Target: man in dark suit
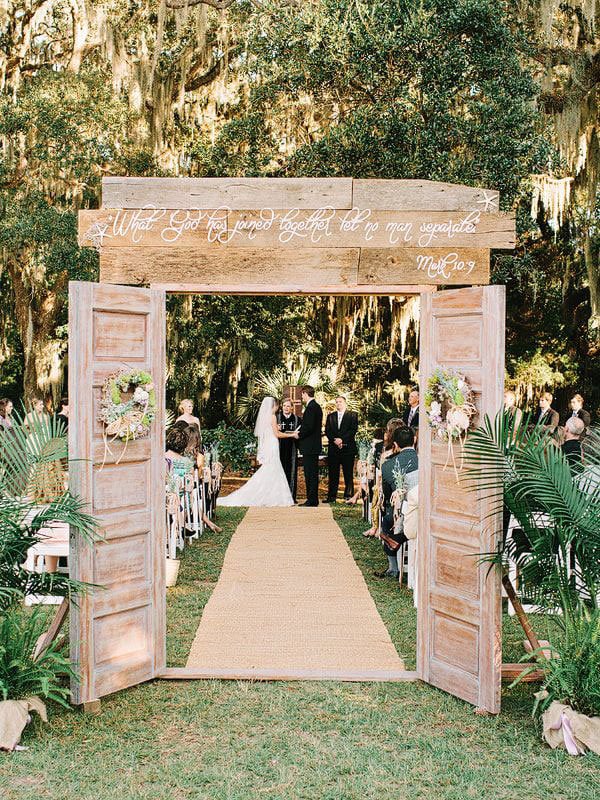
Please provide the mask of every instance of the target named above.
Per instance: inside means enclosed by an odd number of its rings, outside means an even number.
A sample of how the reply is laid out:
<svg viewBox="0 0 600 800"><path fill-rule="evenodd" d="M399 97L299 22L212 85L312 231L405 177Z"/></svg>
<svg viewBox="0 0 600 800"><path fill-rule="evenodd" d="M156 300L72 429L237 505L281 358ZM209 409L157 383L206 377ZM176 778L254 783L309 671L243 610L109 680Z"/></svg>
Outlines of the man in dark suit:
<svg viewBox="0 0 600 800"><path fill-rule="evenodd" d="M540 426L550 434L554 434L559 423L559 413L551 407L553 396L550 392L544 392L541 396L539 402L539 409L533 421L533 425Z"/></svg>
<svg viewBox="0 0 600 800"><path fill-rule="evenodd" d="M325 431L328 441L328 485L327 502L332 503L336 501L339 483L340 465L344 476L344 498L348 499L354 495L353 477L354 461L357 454L357 449L355 437L358 427L358 415L354 412L348 411L345 397L340 395L336 399L336 410L328 415L326 420Z"/></svg>
<svg viewBox="0 0 600 800"><path fill-rule="evenodd" d="M416 389L412 389L408 397L408 407L404 413L403 418L404 423L409 427L411 427L418 432L419 424L419 391Z"/></svg>
<svg viewBox="0 0 600 800"><path fill-rule="evenodd" d="M392 437L392 444L393 454L383 462L381 471L383 498L383 515L381 525L382 532L400 544L406 541L406 537L402 531L394 532L394 512L391 501L392 495L396 489L394 471L401 471L406 477L406 489L412 488L418 482L418 457L414 447L415 435L413 429L409 427L402 427L395 430ZM384 551L388 558L388 571L374 573L377 578L389 577L398 578L399 568L397 561L397 550L392 550L384 541L383 545Z"/></svg>
<svg viewBox="0 0 600 800"><path fill-rule="evenodd" d="M582 419L575 417L570 417L565 421L564 432L564 441L561 446L561 450L572 468L579 470L583 469L582 458L581 437L583 436L585 429L584 423Z"/></svg>
<svg viewBox="0 0 600 800"><path fill-rule="evenodd" d="M313 387L307 385L302 387L302 400L305 405L305 410L300 427L297 432L298 446L303 458L303 467L306 485L307 501L302 505L310 507L315 507L319 505L318 491L319 485L319 456L321 452L322 423L323 415L322 409L314 398L315 391Z"/></svg>
<svg viewBox="0 0 600 800"><path fill-rule="evenodd" d="M570 415L566 418L578 418L584 423L584 429L581 438L584 437L591 422L591 417L589 412L583 408L584 401L582 396L580 394L576 394L571 398L570 404L572 411Z"/></svg>

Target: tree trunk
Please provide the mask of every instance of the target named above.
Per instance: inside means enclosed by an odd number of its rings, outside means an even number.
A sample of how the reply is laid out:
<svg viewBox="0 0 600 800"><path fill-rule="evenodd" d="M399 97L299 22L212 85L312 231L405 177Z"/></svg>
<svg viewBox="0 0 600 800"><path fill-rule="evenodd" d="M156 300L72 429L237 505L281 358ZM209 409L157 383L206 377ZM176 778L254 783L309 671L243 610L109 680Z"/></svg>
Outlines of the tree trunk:
<svg viewBox="0 0 600 800"><path fill-rule="evenodd" d="M48 400L52 388L58 389L57 380L50 375L53 336L65 303L65 293L68 280L68 275L66 271L58 276L51 290L39 284L31 285L24 278L24 271L14 258L10 258L7 264L14 292L16 322L23 350L24 360L23 388L25 401L28 405L34 396L40 396Z"/></svg>
<svg viewBox="0 0 600 800"><path fill-rule="evenodd" d="M584 236L584 256L589 286L591 311L589 323L590 334L597 339L600 338L600 266L599 261L600 249L588 230Z"/></svg>

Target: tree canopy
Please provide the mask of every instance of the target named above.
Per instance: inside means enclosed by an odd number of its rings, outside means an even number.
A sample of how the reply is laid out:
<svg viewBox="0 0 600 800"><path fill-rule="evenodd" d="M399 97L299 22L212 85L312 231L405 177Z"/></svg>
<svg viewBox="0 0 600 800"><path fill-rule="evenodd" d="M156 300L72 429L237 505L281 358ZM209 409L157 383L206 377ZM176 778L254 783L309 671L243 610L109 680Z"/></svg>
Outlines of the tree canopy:
<svg viewBox="0 0 600 800"><path fill-rule="evenodd" d="M78 208L98 206L101 175L244 175L421 178L492 187L500 190L503 208L517 210L519 240L515 254L493 257L493 280L508 284L508 376L524 390L551 388L582 391L598 406L600 298L598 259L597 180L599 163L597 97L598 23L584 1L531 3L484 0L320 0L277 3L266 0L156 0L144 2L41 0L9 1L0 21L0 284L6 302L0 306L0 393L59 395L65 363L66 286L69 279L96 277L96 253L76 247L75 221ZM416 375L417 309L404 299L173 298L170 302L170 399L188 395L203 403L211 422L230 415L256 370L312 363L328 369L352 388L362 386L369 403L395 404Z"/></svg>

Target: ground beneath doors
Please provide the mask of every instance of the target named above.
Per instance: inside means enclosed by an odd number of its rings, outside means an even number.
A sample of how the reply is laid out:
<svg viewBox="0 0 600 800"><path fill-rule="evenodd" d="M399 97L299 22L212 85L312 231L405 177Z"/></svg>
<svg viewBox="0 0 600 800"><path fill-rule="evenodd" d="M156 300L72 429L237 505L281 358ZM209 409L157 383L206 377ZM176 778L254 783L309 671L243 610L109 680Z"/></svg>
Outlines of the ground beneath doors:
<svg viewBox="0 0 600 800"><path fill-rule="evenodd" d="M232 537L217 585L205 609L186 665L205 677L273 679L400 680L404 677L404 665L396 650L343 535L327 505L314 509L298 508L250 509Z"/></svg>

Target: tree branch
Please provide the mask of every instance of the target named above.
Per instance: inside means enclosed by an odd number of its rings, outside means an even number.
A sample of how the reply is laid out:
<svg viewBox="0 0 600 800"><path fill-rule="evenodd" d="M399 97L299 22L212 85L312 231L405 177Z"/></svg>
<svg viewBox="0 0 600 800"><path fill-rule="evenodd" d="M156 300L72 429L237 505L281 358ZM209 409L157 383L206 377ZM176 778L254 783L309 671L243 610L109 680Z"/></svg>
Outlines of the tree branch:
<svg viewBox="0 0 600 800"><path fill-rule="evenodd" d="M237 0L166 0L166 7L170 9L180 9L188 7L194 7L198 5L205 5L218 10L226 10L234 4ZM300 0L280 0L279 5L280 8L293 7L298 7ZM266 11L272 10L266 7L263 3L258 0L249 0L258 10Z"/></svg>

